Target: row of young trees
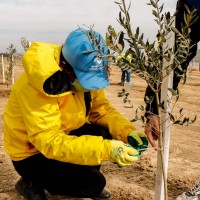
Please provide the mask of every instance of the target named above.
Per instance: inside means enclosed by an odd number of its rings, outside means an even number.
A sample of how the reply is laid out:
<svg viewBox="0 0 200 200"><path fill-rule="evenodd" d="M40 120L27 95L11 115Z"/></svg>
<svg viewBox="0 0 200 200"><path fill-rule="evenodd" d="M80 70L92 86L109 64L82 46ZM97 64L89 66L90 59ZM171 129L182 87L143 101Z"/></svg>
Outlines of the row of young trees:
<svg viewBox="0 0 200 200"><path fill-rule="evenodd" d="M2 75L2 80L3 84L7 84L7 86L9 86L13 84L15 79L14 80L15 76L14 71L14 67L18 58L17 54L16 56L17 51L15 46L12 44L7 48L7 52L6 54L2 54L1 57L0 71ZM27 50L30 44L30 42L25 38L27 37L22 37L21 39L21 43L25 51ZM5 58L7 59L7 63L8 63L5 67Z"/></svg>

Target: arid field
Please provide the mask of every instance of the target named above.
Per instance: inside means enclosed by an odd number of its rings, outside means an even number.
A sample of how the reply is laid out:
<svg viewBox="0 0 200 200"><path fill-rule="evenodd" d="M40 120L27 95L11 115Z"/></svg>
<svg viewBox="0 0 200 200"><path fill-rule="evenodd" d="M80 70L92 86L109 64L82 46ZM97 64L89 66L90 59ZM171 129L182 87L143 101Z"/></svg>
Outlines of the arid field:
<svg viewBox="0 0 200 200"><path fill-rule="evenodd" d="M188 74L188 80L181 90L179 102L175 105L174 114L181 108L184 107L184 113L192 118L197 114L197 119L195 123L188 126L173 125L171 128L170 153L169 157L168 180L168 186L169 200L173 200L181 193L191 187L200 180L200 157L199 153L200 149L200 95L200 74L199 69L195 68ZM103 172L107 178L107 188L111 191L113 200L153 200L154 196L155 178L156 168L157 152L150 148L145 152L144 152L141 159L131 166L120 168L115 165L108 162L103 162L102 167ZM106 90L107 97L109 98L113 106L128 119L133 119L135 110L140 104L144 105L143 99L146 86L145 82L134 75L132 75L132 87L125 85L126 91L130 92L130 103L125 105L123 102L123 98L117 97L118 93L122 90L123 87L119 85L121 73L121 70L115 66L111 66L111 85ZM0 200L17 200L24 199L15 192L14 186L19 177L14 170L9 158L4 151L3 142L3 113L10 91L10 87L3 83L0 75ZM23 71L23 68L20 62L15 67L15 79L17 79ZM72 198L52 197L50 195L48 199L74 199ZM139 121L135 124L139 130L143 130ZM133 105L133 108L130 108L130 104Z"/></svg>

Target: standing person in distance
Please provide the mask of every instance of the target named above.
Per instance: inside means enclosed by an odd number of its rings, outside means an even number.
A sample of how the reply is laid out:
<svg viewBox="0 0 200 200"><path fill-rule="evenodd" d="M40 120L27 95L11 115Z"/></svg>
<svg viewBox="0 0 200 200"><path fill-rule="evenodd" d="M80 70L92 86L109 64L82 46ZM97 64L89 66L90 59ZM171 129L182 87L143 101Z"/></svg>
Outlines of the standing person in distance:
<svg viewBox="0 0 200 200"><path fill-rule="evenodd" d="M122 73L121 76L121 80L120 85L123 86L124 86L125 82L126 83L129 85L131 85L131 73L124 69L121 69ZM124 63L124 59L126 59L125 56L125 54L124 54L117 56L116 61L116 65L120 67L124 66L125 65ZM132 55L128 55L127 58L130 63L132 58L131 56Z"/></svg>

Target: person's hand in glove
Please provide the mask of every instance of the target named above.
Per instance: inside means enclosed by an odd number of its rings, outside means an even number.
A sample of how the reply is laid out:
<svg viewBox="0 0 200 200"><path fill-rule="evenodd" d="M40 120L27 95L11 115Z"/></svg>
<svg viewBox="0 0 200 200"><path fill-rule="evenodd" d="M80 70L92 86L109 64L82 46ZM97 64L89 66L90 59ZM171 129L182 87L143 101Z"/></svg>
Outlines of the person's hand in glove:
<svg viewBox="0 0 200 200"><path fill-rule="evenodd" d="M145 151L148 146L148 140L146 134L142 132L138 131L131 131L133 132L129 133L128 137L128 141L131 146L136 149L141 153L143 151Z"/></svg>
<svg viewBox="0 0 200 200"><path fill-rule="evenodd" d="M131 145L123 143L122 141L115 140L111 140L110 155L110 161L119 165L117 166L123 167L131 164L136 161L140 158L139 153L136 149L134 149Z"/></svg>

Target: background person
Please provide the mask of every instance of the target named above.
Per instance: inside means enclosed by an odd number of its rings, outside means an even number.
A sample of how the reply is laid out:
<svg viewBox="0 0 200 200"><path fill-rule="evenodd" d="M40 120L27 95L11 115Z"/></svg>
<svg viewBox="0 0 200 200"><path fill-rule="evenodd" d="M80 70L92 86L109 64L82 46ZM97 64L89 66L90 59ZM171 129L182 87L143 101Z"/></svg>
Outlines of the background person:
<svg viewBox="0 0 200 200"><path fill-rule="evenodd" d="M136 130L135 126L126 119L110 105L109 101L105 96L103 88L109 86L108 71L108 65L106 57L108 50L102 37L99 33L90 30L78 29L70 33L63 46L39 42L33 43L23 56L22 61L24 68L24 72L12 87L12 90L4 112L4 144L5 150L10 157L16 170L21 177L16 186L17 191L28 200L42 200L46 199L45 190L54 195L64 195L82 198L90 198L98 200L110 198L110 193L105 189L106 183L106 179L100 170L100 166L103 160L108 160L111 162L116 163L121 167L132 164L140 158L139 153L135 148L145 148L148 144L145 134ZM101 55L99 52L88 38L89 33L92 33L96 39L100 40L100 45ZM133 147L128 144L128 138L131 140Z"/></svg>

